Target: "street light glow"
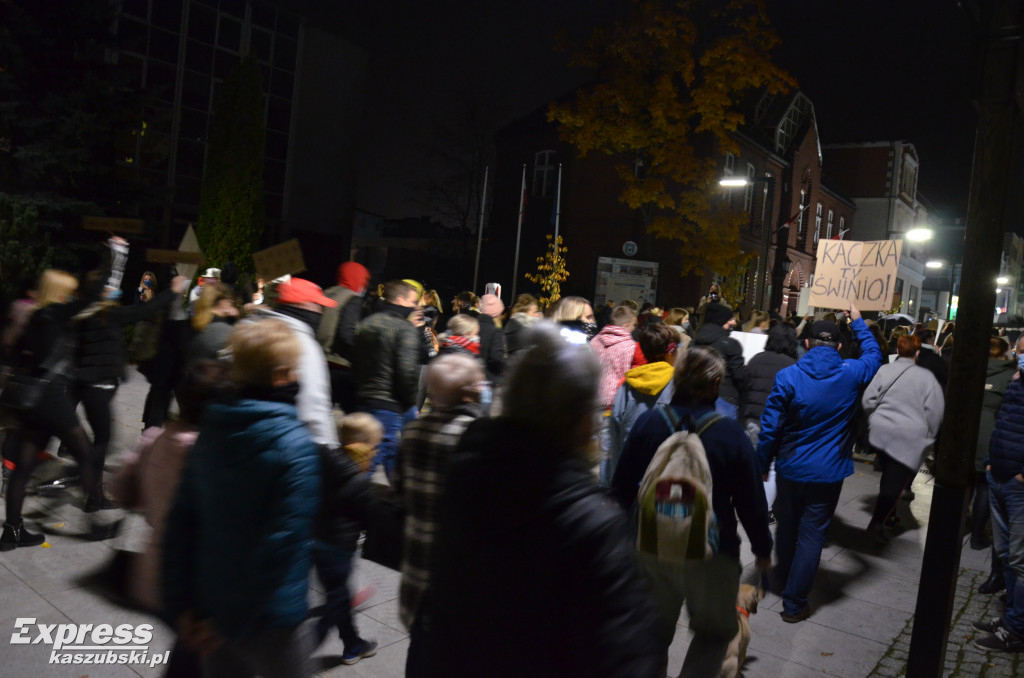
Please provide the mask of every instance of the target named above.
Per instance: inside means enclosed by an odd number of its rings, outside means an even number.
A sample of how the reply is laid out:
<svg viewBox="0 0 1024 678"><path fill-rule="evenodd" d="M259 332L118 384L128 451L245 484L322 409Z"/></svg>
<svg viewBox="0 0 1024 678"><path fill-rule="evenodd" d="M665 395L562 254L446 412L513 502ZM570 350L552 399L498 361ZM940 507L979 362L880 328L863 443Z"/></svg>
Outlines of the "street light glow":
<svg viewBox="0 0 1024 678"><path fill-rule="evenodd" d="M749 184L748 179L741 177L728 177L720 180L719 182L720 186L727 187L743 187Z"/></svg>
<svg viewBox="0 0 1024 678"><path fill-rule="evenodd" d="M935 260L931 260L926 262L926 267L932 269L942 268L944 264L942 261Z"/></svg>
<svg viewBox="0 0 1024 678"><path fill-rule="evenodd" d="M917 242L929 241L934 235L934 231L929 228L915 228L905 232L905 237L909 240Z"/></svg>
<svg viewBox="0 0 1024 678"><path fill-rule="evenodd" d="M1008 284L1009 280L1009 278L1005 276L1001 276L996 279L997 284L1002 285Z"/></svg>

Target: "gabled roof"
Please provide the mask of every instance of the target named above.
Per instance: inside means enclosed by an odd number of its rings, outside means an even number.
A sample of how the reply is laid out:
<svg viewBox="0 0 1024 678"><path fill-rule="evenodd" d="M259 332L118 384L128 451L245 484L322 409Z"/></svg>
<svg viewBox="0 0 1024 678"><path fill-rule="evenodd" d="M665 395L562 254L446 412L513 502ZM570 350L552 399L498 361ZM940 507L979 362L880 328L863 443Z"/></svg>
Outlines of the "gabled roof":
<svg viewBox="0 0 1024 678"><path fill-rule="evenodd" d="M782 156L786 156L793 145L801 141L799 133L807 123L817 126L813 102L799 90L789 95L777 95L766 92L754 107L753 126L764 133L773 151ZM817 149L819 164L822 160L820 136L818 136Z"/></svg>

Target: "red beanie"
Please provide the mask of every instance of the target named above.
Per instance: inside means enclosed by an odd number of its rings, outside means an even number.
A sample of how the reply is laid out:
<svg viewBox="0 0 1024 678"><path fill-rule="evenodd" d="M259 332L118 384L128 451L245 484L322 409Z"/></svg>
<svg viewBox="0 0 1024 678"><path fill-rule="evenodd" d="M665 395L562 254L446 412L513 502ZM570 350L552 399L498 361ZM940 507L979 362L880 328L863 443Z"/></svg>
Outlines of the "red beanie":
<svg viewBox="0 0 1024 678"><path fill-rule="evenodd" d="M365 289L370 279L370 273L367 268L358 262L350 261L346 261L339 266L337 274L337 280L339 285L358 293Z"/></svg>

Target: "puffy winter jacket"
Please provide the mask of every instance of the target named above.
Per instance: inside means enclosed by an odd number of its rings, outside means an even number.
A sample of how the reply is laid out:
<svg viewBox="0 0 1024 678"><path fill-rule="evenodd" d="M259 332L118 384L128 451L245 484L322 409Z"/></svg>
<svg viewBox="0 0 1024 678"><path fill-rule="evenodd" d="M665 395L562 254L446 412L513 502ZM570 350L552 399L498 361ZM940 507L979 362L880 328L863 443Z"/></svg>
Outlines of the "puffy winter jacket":
<svg viewBox="0 0 1024 678"><path fill-rule="evenodd" d="M606 325L591 341L589 345L601 365L601 378L599 388L599 401L602 407L607 410L611 407L616 392L624 376L632 365L634 352L637 346L630 333L625 327L614 325Z"/></svg>
<svg viewBox="0 0 1024 678"><path fill-rule="evenodd" d="M720 386L719 397L734 405L739 405L742 393L747 389L746 377L742 346L736 340L729 337L730 331L722 327L705 323L697 332L693 340L693 345L712 347L725 361L727 370Z"/></svg>
<svg viewBox="0 0 1024 678"><path fill-rule="evenodd" d="M416 405L421 364L422 332L407 320L408 316L414 309L384 302L381 309L364 319L358 326L354 350L353 369L357 398L369 408L403 412Z"/></svg>
<svg viewBox="0 0 1024 678"><path fill-rule="evenodd" d="M313 521L321 502L319 453L293 405L257 400L243 399L206 406L202 430L192 451L166 525L163 575L165 608L171 619L190 609L212 620L219 632L236 641L255 631L295 626L306 618Z"/></svg>
<svg viewBox="0 0 1024 678"><path fill-rule="evenodd" d="M152 320L162 315L178 295L169 290L164 290L147 303L130 305L97 305L83 310L75 319L75 326L78 334L77 379L80 383L91 384L115 379L120 380L124 378L124 325L145 320Z"/></svg>
<svg viewBox="0 0 1024 678"><path fill-rule="evenodd" d="M857 319L851 326L864 351L859 359L843 360L834 348L820 346L812 348L795 364L779 372L762 414L758 453L763 473L767 473L771 461L776 460L776 471L779 477L798 482L835 483L853 474L851 421L864 388L868 385L881 365L882 357L880 349L863 320Z"/></svg>
<svg viewBox="0 0 1024 678"><path fill-rule="evenodd" d="M639 417L657 404L669 403L674 393L674 367L669 363L661 361L635 367L627 372L623 384L616 392L607 421L607 432L606 443L609 462L602 478L603 483L609 482L613 476L628 434Z"/></svg>
<svg viewBox="0 0 1024 678"><path fill-rule="evenodd" d="M314 536L318 540L350 552L355 552L360 532L366 527L368 506L371 500L371 488L369 479L343 449L319 446L322 471L323 501L314 526Z"/></svg>
<svg viewBox="0 0 1024 678"><path fill-rule="evenodd" d="M1007 388L997 416L989 447L987 463L991 465L991 472L994 479L999 482L1005 482L1014 476L1024 472L1024 385L1021 378L1010 382Z"/></svg>
<svg viewBox="0 0 1024 678"><path fill-rule="evenodd" d="M440 508L430 594L422 609L430 623L429 637L423 639L417 675L504 678L658 676L665 649L656 642L653 622L656 617L635 561L622 512L602 495L585 461L553 449L551 444L501 417L475 421L465 432L449 469Z"/></svg>
<svg viewBox="0 0 1024 678"><path fill-rule="evenodd" d="M783 369L794 364L796 360L788 355L769 351L763 351L752 358L745 366L747 382L747 390L743 395L740 412L740 422L750 419L759 421L768 397L774 387L776 375Z"/></svg>

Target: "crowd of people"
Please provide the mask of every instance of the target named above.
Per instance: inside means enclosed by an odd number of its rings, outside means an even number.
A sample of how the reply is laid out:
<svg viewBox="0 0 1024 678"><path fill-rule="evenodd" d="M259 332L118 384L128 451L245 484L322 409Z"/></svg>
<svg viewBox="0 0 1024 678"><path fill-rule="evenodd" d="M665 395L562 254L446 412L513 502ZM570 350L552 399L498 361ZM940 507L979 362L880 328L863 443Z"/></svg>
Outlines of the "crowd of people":
<svg viewBox="0 0 1024 678"><path fill-rule="evenodd" d="M145 552L119 555L123 597L165 619L178 633L169 675L311 676L313 650L336 630L348 664L375 655L378 644L357 631L352 606L373 592L350 590L354 558L389 497L398 497L403 515L395 546L401 553L400 619L409 631L408 676L664 676L680 610L686 605L693 635L682 669L685 676L719 676L736 637L742 525L764 583L783 598L782 620L797 624L812 615L809 597L844 480L853 473L853 448L874 456L881 473L878 501L865 530L882 545L899 529L898 505L934 448L944 410L951 329L887 327L865 321L856 307L819 318L742 317L720 299L714 286L695 308L661 308L626 300L597 306L572 295L547 306L525 293L508 309L496 294L459 293L447 304L416 280L391 280L372 288L370 271L355 261L341 263L334 287L291 276L248 288L232 263L205 272L196 288L179 276L160 292L155 273L145 272L130 304L119 299L128 243L114 238L109 265L81 276L48 269L25 299L12 303L2 338L8 371L25 385L20 402L3 389L9 420L4 441L6 508L0 551L42 544L20 517L30 477L54 435L76 459L88 514L118 506L140 511L154 529ZM986 650L1024 651L1024 474L1024 391L1006 341L994 335L970 529L973 548L992 548L993 575L983 592L1008 591L1005 617L978 623ZM112 430L110 404L132 361L151 383L140 440L106 485L102 479ZM686 535L685 558L668 557L672 548L638 549L655 523L662 541ZM307 593L312 570L327 592L322 614L310 625ZM667 481L651 470L666 454L690 464ZM764 334L764 349L750 356L732 333ZM88 436L76 411L80 402L92 433Z"/></svg>

